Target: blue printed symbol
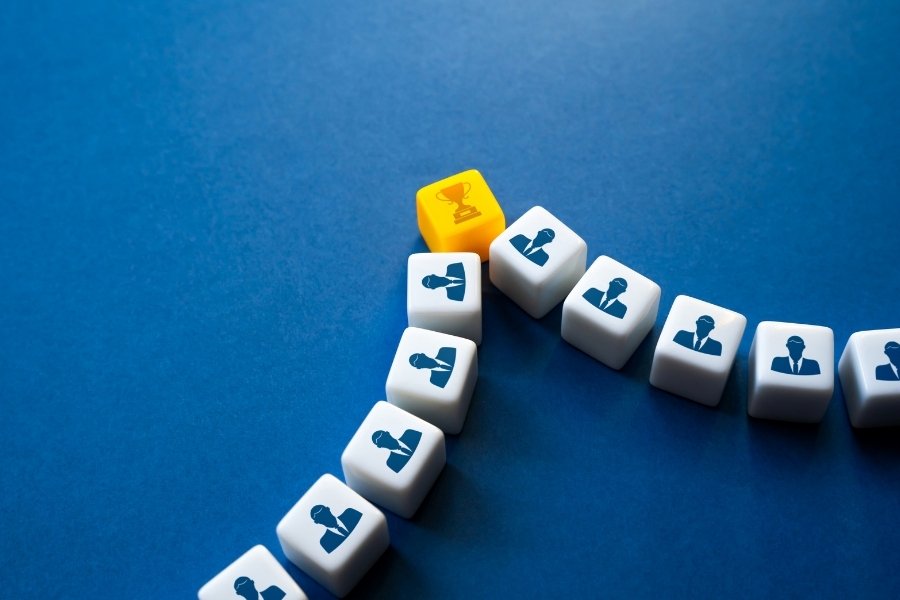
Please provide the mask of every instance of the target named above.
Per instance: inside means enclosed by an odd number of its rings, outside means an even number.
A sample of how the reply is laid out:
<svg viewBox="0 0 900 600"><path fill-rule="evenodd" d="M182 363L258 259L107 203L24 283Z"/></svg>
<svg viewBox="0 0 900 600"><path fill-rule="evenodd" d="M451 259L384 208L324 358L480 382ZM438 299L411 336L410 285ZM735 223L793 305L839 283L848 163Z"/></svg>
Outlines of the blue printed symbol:
<svg viewBox="0 0 900 600"><path fill-rule="evenodd" d="M715 328L715 323L712 317L707 315L703 315L697 319L695 332L684 330L678 332L674 338L674 342L680 345L698 352L716 356L720 356L722 352L722 346L720 342L709 337L709 333Z"/></svg>
<svg viewBox="0 0 900 600"><path fill-rule="evenodd" d="M889 341L884 348L884 353L888 356L889 362L885 364L876 367L876 379L888 381L900 381L900 343L893 341Z"/></svg>
<svg viewBox="0 0 900 600"><path fill-rule="evenodd" d="M555 233L552 229L546 228L538 231L533 240L522 234L517 235L510 239L510 244L526 258L539 266L544 266L550 256L543 250L543 246L553 241L555 237Z"/></svg>
<svg viewBox="0 0 900 600"><path fill-rule="evenodd" d="M442 347L438 352L436 357L432 358L423 353L417 353L410 356L409 361L411 365L417 369L431 369L430 382L441 389L445 387L452 373L456 357L456 349L451 347Z"/></svg>
<svg viewBox="0 0 900 600"><path fill-rule="evenodd" d="M607 291L603 292L595 288L591 288L582 295L589 303L604 312L614 317L621 319L625 316L628 307L619 300L619 296L627 290L627 282L624 278L618 277L609 282Z"/></svg>
<svg viewBox="0 0 900 600"><path fill-rule="evenodd" d="M276 586L271 586L260 592L257 591L254 581L247 577L241 576L236 579L234 583L235 593L246 600L281 600L286 596L285 592Z"/></svg>
<svg viewBox="0 0 900 600"><path fill-rule="evenodd" d="M452 263L446 267L446 275L442 276L435 274L426 275L422 281L423 286L429 289L445 288L448 299L455 301L462 301L465 295L466 285L465 271L462 263Z"/></svg>
<svg viewBox="0 0 900 600"><path fill-rule="evenodd" d="M789 352L788 356L774 358L771 365L771 370L776 372L797 375L818 375L821 371L817 361L802 356L805 348L805 344L802 338L798 336L790 336L787 341L786 346Z"/></svg>
<svg viewBox="0 0 900 600"><path fill-rule="evenodd" d="M422 437L422 433L418 431L407 429L397 440L387 432L382 430L376 431L372 436L372 442L379 448L388 449L390 453L387 459L387 466L396 473L399 473L412 457Z"/></svg>
<svg viewBox="0 0 900 600"><path fill-rule="evenodd" d="M339 517L335 517L327 506L317 505L312 508L310 515L315 523L327 527L325 532L320 540L320 544L327 553L331 553L343 543L356 527L363 514L352 508L346 509Z"/></svg>

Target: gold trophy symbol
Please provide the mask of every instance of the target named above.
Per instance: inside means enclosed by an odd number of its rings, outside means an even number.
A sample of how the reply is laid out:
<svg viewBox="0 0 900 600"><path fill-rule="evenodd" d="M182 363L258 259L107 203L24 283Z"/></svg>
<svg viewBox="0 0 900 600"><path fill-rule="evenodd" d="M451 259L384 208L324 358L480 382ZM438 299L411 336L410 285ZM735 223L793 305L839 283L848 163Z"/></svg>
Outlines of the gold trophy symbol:
<svg viewBox="0 0 900 600"><path fill-rule="evenodd" d="M467 198L471 188L471 184L467 182L459 182L441 190L435 196L442 201L457 205L454 215L454 223L458 224L479 216L483 214L478 211L476 207L465 204L464 201Z"/></svg>

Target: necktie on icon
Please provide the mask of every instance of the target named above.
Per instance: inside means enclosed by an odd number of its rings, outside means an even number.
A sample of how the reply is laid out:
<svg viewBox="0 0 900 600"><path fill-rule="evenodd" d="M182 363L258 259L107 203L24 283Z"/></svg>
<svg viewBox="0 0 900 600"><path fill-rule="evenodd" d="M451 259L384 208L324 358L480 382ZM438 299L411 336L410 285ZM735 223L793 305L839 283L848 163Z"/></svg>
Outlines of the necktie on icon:
<svg viewBox="0 0 900 600"><path fill-rule="evenodd" d="M698 338L694 346L694 350L698 350L699 352L701 345L702 347L702 341L704 341L700 338Z"/></svg>
<svg viewBox="0 0 900 600"><path fill-rule="evenodd" d="M799 374L799 361L793 361L793 374Z"/></svg>

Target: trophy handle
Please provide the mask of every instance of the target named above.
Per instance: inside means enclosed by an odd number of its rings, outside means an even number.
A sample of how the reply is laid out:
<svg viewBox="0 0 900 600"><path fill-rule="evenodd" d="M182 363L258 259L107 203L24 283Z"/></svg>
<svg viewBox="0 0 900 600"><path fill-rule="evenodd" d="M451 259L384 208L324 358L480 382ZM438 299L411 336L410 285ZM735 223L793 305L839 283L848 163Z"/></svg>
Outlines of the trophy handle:
<svg viewBox="0 0 900 600"><path fill-rule="evenodd" d="M468 182L463 182L464 190L463 198L467 197L471 189L471 184Z"/></svg>
<svg viewBox="0 0 900 600"><path fill-rule="evenodd" d="M438 200L446 202L453 202L444 196L442 191L435 193L435 196Z"/></svg>

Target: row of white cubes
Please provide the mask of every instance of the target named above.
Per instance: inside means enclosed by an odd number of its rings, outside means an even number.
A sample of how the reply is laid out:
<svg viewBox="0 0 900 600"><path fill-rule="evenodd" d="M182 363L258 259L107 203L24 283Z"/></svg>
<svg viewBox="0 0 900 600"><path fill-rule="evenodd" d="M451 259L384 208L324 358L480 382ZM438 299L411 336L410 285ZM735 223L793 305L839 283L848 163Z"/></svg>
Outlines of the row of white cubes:
<svg viewBox="0 0 900 600"><path fill-rule="evenodd" d="M278 524L276 530L285 557L338 597L346 596L388 547L390 542L386 518L373 502L407 519L414 515L446 464L445 433L461 432L478 376L476 344L469 339L410 326L403 332L386 383L387 402L376 402L342 453L341 460L345 483L328 473L315 482ZM305 600L305 594L263 545L253 547L199 590L199 600L219 600L239 597L269 600Z"/></svg>
<svg viewBox="0 0 900 600"><path fill-rule="evenodd" d="M402 336L387 379L386 402L376 403L340 457L346 484L328 473L315 482L275 528L286 557L336 596L346 596L390 544L386 518L369 500L408 518L414 514L442 470L446 461L444 433L458 433L462 428L477 378L477 345L481 340L481 261L475 253L429 253L410 256L408 274L408 328ZM653 327L657 317L661 290L656 283L609 257L601 256L586 270L587 243L542 207L534 207L493 241L490 251L490 277L494 285L535 318L541 318L564 299L561 334L568 342L611 368L620 369ZM825 326L761 322L751 345L749 414L756 417L807 422L821 421L833 393L833 332ZM710 406L718 404L747 324L744 315L684 295L674 301L656 346L650 378L652 385ZM900 329L853 333L838 366L852 424L857 427L900 425L900 371L892 353L886 365L882 355L900 335ZM307 597L270 552L261 545L251 549L201 588L199 599L250 598L303 600Z"/></svg>
<svg viewBox="0 0 900 600"><path fill-rule="evenodd" d="M576 233L542 207L533 207L493 241L490 247L489 275L493 284L533 317L540 319L563 300L561 335L569 343L611 368L621 369L656 323L661 293L659 284L609 257L601 256L586 270L587 244ZM798 422L819 422L825 414L834 390L834 339L830 327L768 321L759 323L750 349L748 413L753 417ZM747 317L734 311L687 296L676 297L656 345L650 377L651 385L711 407L719 403L746 327ZM409 324L454 334L481 342L480 259L471 253L425 253L410 255L408 267L408 314ZM900 426L900 328L853 333L840 360L839 371L851 422L855 427Z"/></svg>

